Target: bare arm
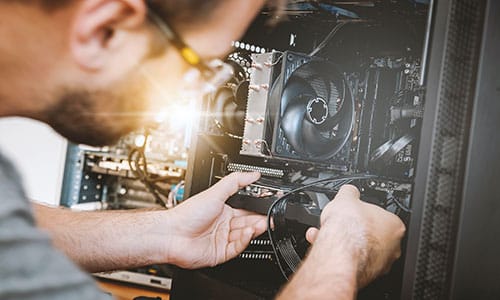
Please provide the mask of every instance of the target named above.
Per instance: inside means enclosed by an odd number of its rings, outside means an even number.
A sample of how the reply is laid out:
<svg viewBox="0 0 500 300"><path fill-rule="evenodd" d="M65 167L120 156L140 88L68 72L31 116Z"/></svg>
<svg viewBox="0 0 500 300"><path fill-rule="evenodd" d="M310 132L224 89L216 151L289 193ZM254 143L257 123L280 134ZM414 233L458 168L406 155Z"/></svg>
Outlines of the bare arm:
<svg viewBox="0 0 500 300"><path fill-rule="evenodd" d="M265 217L232 208L225 204L228 197L243 187L258 179L259 173L233 173L206 191L191 198L172 210L85 212L75 212L60 208L51 208L35 204L35 214L38 226L50 234L55 246L83 268L91 272L122 269L161 263L171 263L186 268L199 268L219 264L235 257L247 247L251 239L263 233L267 227Z"/></svg>
<svg viewBox="0 0 500 300"><path fill-rule="evenodd" d="M311 229L307 232L307 240L315 242L303 264L277 299L355 299L358 289L366 285L378 276L388 271L393 262L400 256L400 243L405 231L404 225L398 217L378 207L359 200L359 192L354 186L344 186L339 192L333 201L326 206L321 217L321 230Z"/></svg>
<svg viewBox="0 0 500 300"><path fill-rule="evenodd" d="M34 204L36 218L39 227L49 233L53 241L55 247L59 249L84 269L91 272L137 267L167 261L166 247L169 243L169 230L166 217L166 211L133 211L85 212L73 212L67 209L46 207L38 204Z"/></svg>

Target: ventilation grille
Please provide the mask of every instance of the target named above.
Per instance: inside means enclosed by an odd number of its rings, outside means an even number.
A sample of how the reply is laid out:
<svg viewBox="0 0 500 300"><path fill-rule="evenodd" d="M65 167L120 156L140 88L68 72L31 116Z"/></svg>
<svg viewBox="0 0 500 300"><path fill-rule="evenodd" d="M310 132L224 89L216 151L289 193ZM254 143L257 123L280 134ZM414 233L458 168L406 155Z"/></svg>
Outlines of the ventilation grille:
<svg viewBox="0 0 500 300"><path fill-rule="evenodd" d="M417 260L416 276L413 299L448 299L450 272L453 263L455 242L462 187L470 120L476 75L477 56L481 38L484 7L483 1L463 0L451 1L451 6L445 50L443 73L438 104L438 111L430 162L429 174L425 196L421 234Z"/></svg>

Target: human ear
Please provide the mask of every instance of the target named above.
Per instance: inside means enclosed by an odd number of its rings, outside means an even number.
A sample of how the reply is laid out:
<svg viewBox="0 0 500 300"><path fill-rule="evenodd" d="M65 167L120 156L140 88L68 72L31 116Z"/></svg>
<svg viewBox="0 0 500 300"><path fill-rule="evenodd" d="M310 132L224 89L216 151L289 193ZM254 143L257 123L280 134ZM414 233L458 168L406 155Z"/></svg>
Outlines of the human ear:
<svg viewBox="0 0 500 300"><path fill-rule="evenodd" d="M86 70L95 71L101 69L111 57L115 49L125 42L118 33L131 32L144 26L147 14L147 8L144 0L87 0L81 2L75 13L73 25L71 30L70 45L72 55L79 66Z"/></svg>

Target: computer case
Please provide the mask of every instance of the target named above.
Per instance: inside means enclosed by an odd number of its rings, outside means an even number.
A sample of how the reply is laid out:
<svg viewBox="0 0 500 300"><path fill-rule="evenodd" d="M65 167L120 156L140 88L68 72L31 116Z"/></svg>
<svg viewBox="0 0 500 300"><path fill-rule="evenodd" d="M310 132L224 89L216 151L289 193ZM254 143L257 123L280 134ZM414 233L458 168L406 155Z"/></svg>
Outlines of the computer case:
<svg viewBox="0 0 500 300"><path fill-rule="evenodd" d="M420 89L415 87L413 97L421 95L425 100L422 118L418 122L418 143L411 144L419 150L410 155L415 166L415 173L398 173L397 180L385 173L383 179L398 184L409 182L411 186L410 204L412 213L407 214L396 208L407 226L407 235L403 242L403 257L394 265L391 273L359 292L358 299L500 299L500 258L500 197L495 189L500 177L500 126L500 74L497 56L500 52L500 2L492 0L435 0L428 3L425 30L421 44L423 51L418 57ZM249 261L242 259L214 268L199 270L178 270L173 282L172 299L271 299L286 282L277 268L259 261ZM216 183L214 173L220 174L220 168L228 157L239 157L242 140L225 138L224 133L220 136L195 133L190 154L186 178L186 195L192 195ZM271 174L281 165L284 169L297 163L294 159L278 158L284 165L270 164L276 157L265 154L269 159L241 158L241 162ZM352 164L337 164L340 153L329 162L330 172L343 172L343 166L367 172L373 171L369 164L363 165L361 159ZM389 9L397 1L366 1ZM398 1L417 7L428 1ZM316 162L306 162L304 169L315 169ZM351 85L359 82L346 75ZM259 43L254 39L248 45ZM291 37L287 31L285 41ZM410 53L405 58L416 56ZM305 295L308 287L304 286Z"/></svg>
<svg viewBox="0 0 500 300"><path fill-rule="evenodd" d="M402 299L499 299L500 260L498 256L500 249L499 229L500 221L500 197L496 189L500 172L500 136L497 131L500 126L500 73L497 68L496 58L500 50L500 3L496 1L434 1L426 83L426 105L414 194L415 200L409 230Z"/></svg>

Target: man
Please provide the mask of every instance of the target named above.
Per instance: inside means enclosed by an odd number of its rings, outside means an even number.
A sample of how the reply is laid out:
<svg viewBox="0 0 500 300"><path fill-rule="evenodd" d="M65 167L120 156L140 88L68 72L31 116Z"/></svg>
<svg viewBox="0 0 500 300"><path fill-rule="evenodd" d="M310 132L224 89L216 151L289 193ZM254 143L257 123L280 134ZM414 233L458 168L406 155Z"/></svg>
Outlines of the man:
<svg viewBox="0 0 500 300"><path fill-rule="evenodd" d="M264 4L264 0L158 0L154 1L134 0L0 0L0 116L22 116L43 121L74 142L96 145L111 144L121 135L139 126L143 121L142 117L159 108L164 95L176 95L187 70L197 63L223 57L229 50L230 42L239 38ZM34 214L24 195L16 172L4 157L0 157L0 299L99 299L108 297L98 290L90 277L78 269L75 265L87 271L113 270L158 263L171 263L186 268L197 268L219 264L235 257L247 246L251 239L263 233L266 228L264 217L233 209L223 203L232 193L258 179L259 173L235 173L174 209L167 211L76 213L61 209L34 205ZM356 187L345 186L325 209L321 217L321 230L309 229L307 239L315 243L301 268L279 297L289 299L353 299L357 290L387 270L400 253L400 240L404 233L404 226L398 218L378 207L361 202ZM148 9L154 10L201 58L179 50L179 45L164 34L148 16ZM308 286L307 292L299 286Z"/></svg>

